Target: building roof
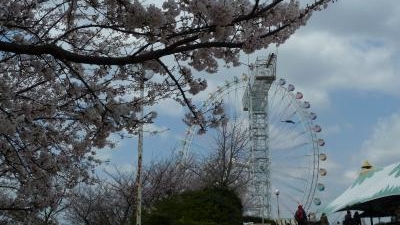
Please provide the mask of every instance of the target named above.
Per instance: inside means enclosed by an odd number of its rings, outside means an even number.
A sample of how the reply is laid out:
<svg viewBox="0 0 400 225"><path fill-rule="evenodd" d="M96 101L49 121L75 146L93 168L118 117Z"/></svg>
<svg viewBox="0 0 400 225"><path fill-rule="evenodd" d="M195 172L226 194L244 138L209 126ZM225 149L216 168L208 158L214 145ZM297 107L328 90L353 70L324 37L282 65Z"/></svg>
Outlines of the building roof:
<svg viewBox="0 0 400 225"><path fill-rule="evenodd" d="M359 175L350 187L343 193L326 206L323 211L328 214L339 211L348 210L360 210L369 215L379 215L385 211L386 215L390 211L393 215L400 205L400 163L395 163L382 168L372 166L366 161L364 163Z"/></svg>

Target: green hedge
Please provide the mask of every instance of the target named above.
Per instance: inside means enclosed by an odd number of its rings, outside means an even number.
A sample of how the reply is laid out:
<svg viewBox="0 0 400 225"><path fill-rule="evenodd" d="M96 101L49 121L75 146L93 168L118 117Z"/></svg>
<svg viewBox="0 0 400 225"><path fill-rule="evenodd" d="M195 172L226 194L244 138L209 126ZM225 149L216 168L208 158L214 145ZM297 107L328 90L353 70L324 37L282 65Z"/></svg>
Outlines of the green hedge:
<svg viewBox="0 0 400 225"><path fill-rule="evenodd" d="M196 191L185 192L179 195L166 198L156 204L153 210L145 212L143 216L143 225L226 225L241 225L243 221L242 214L242 205L238 196L232 191L231 191L226 188L207 188L207 189Z"/></svg>

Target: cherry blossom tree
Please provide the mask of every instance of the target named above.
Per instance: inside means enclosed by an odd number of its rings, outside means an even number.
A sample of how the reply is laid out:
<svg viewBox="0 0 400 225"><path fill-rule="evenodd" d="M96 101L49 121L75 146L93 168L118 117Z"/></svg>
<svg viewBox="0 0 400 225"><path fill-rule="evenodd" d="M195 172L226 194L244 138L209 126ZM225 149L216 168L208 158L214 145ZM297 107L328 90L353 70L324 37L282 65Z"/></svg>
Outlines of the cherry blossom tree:
<svg viewBox="0 0 400 225"><path fill-rule="evenodd" d="M313 11L322 10L332 0L316 0L312 3L302 5L296 0L167 0L158 5L132 0L0 0L0 193L7 197L6 201L0 201L0 211L23 210L32 215L54 208L67 191L81 182L91 183L90 172L100 161L95 158L95 149L114 145L107 138L113 133L123 132L134 133L140 124L151 122L157 116L155 111L140 117L140 106L150 106L163 99L171 98L189 109L184 121L189 124L199 124L204 132L211 121L218 122L218 114L212 120L194 107L192 97L207 87L207 80L194 77L192 70L214 73L218 71L218 65L222 63L228 66L238 66L240 52L248 54L273 44L282 44L301 26L306 24ZM139 90L144 81L144 71L152 71L157 75L145 83L146 95L140 99Z"/></svg>

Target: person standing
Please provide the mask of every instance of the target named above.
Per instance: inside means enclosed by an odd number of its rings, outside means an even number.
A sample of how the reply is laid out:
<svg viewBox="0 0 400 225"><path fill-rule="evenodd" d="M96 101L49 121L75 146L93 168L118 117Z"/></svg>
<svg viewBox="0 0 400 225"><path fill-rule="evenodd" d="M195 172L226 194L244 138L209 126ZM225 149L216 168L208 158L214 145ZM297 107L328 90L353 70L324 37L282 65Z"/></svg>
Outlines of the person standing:
<svg viewBox="0 0 400 225"><path fill-rule="evenodd" d="M353 224L356 225L361 225L361 219L359 213L356 211L353 216Z"/></svg>
<svg viewBox="0 0 400 225"><path fill-rule="evenodd" d="M352 216L350 210L347 210L347 212L344 219L343 224L344 225L354 225Z"/></svg>
<svg viewBox="0 0 400 225"><path fill-rule="evenodd" d="M320 219L320 225L329 225L329 222L327 217L325 213L322 213Z"/></svg>
<svg viewBox="0 0 400 225"><path fill-rule="evenodd" d="M303 209L302 205L298 205L298 207L296 211L294 216L296 221L298 225L307 225L307 216L305 210Z"/></svg>

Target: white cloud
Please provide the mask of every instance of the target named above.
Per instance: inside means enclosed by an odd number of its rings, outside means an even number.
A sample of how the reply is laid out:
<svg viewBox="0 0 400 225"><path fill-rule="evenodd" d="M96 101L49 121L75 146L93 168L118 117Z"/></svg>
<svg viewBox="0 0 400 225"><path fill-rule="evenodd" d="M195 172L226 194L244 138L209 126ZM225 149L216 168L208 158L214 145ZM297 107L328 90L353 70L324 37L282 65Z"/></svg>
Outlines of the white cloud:
<svg viewBox="0 0 400 225"><path fill-rule="evenodd" d="M131 165L133 164L124 163L126 164L116 165L111 164L103 166L103 170L107 173L113 175L117 175L118 173L127 174L132 173L136 173L137 167L136 169L136 165Z"/></svg>
<svg viewBox="0 0 400 225"><path fill-rule="evenodd" d="M351 39L334 36L330 33L318 32L309 32L305 34L296 35L280 50L281 60L279 66L282 74L286 74L291 80L299 86L305 87L306 91L322 96L325 101L329 91L341 89L370 90L399 95L400 97L400 92L396 85L397 77L395 65L396 55L398 53L391 49L391 46L373 46L368 39Z"/></svg>
<svg viewBox="0 0 400 225"><path fill-rule="evenodd" d="M327 126L322 128L322 131L324 136L328 136L338 134L344 129L348 129L347 125L346 127L346 124L344 128L342 124L342 126L338 124L332 124L334 125Z"/></svg>
<svg viewBox="0 0 400 225"><path fill-rule="evenodd" d="M346 37L353 37L357 36L368 37L376 37L394 41L397 42L397 38L399 35L399 30L395 28L400 26L400 6L397 1L387 0L382 0L378 1L372 0L354 0L350 1L338 1L329 5L327 9L320 12L314 13L309 22L303 30L315 29L323 31L329 31L332 35Z"/></svg>
<svg viewBox="0 0 400 225"><path fill-rule="evenodd" d="M396 113L387 118L380 118L375 126L369 139L363 142L362 148L360 152L360 156L364 156L364 158L369 160L371 164L379 166L384 166L389 164L400 160L399 154L400 146L400 141L399 137L400 131L400 113Z"/></svg>
<svg viewBox="0 0 400 225"><path fill-rule="evenodd" d="M358 176L359 174L358 175L358 170L347 170L344 174L344 178L349 181L353 182Z"/></svg>
<svg viewBox="0 0 400 225"><path fill-rule="evenodd" d="M153 123L151 124L147 124L145 125L143 131L144 129L144 136L157 136L157 138L166 139L169 137L169 128L168 128L165 126L159 126L155 125L158 123Z"/></svg>
<svg viewBox="0 0 400 225"><path fill-rule="evenodd" d="M179 104L175 101L171 99L164 99L166 100L161 100L158 104L153 107L152 110L156 111L161 117L161 115L165 116L182 117L184 114L185 108Z"/></svg>
<svg viewBox="0 0 400 225"><path fill-rule="evenodd" d="M111 159L112 157L112 152L113 150L108 148L106 149L101 149L96 151L96 158L102 161L107 161Z"/></svg>

